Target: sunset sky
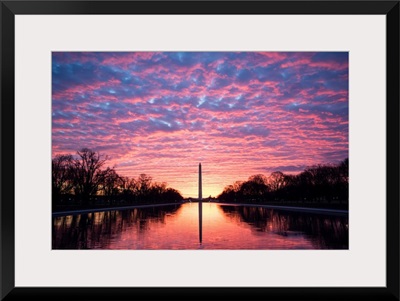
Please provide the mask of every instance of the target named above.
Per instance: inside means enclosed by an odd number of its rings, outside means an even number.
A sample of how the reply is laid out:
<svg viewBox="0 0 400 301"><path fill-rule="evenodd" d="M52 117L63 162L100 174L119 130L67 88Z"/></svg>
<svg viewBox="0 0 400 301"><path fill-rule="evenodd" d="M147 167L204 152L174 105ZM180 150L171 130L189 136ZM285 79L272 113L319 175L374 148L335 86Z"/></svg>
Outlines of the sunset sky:
<svg viewBox="0 0 400 301"><path fill-rule="evenodd" d="M52 52L52 156L60 154L75 154L77 150L86 147L109 156L108 166L114 166L118 174L137 178L142 172L152 176L154 181L163 182L178 190L186 197L197 197L198 163L202 162L203 176L203 197L218 195L224 187L238 180L246 180L249 176L260 173L268 176L271 172L298 173L308 166L316 164L337 163L348 157L348 52L306 52L135 52Z"/></svg>

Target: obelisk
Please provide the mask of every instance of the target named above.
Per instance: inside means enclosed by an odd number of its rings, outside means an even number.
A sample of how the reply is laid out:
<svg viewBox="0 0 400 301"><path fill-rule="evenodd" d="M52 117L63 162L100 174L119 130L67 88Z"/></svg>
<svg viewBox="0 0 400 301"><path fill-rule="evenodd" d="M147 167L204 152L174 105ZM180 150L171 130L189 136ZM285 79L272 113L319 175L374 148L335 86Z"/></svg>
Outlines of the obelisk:
<svg viewBox="0 0 400 301"><path fill-rule="evenodd" d="M199 211L199 239L200 245L202 242L202 178L201 163L199 163L199 189L198 193Z"/></svg>
<svg viewBox="0 0 400 301"><path fill-rule="evenodd" d="M198 196L200 202L202 199L202 176L201 163L199 163L199 187Z"/></svg>

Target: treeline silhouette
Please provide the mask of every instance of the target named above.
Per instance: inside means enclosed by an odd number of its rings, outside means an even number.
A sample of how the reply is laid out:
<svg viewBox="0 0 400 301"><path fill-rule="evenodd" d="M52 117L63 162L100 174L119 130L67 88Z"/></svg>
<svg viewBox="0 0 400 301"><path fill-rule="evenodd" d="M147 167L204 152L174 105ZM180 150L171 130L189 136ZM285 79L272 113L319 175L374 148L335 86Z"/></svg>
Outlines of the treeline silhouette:
<svg viewBox="0 0 400 301"><path fill-rule="evenodd" d="M349 162L347 158L336 165L318 165L309 167L299 174L295 175L285 174L279 171L271 173L269 177L259 174L250 176L248 180L243 182L238 181L231 185L226 186L223 191L217 198L221 201L233 203L261 203L281 205L302 204L307 206L348 208L348 196L349 192L348 179Z"/></svg>
<svg viewBox="0 0 400 301"><path fill-rule="evenodd" d="M118 175L114 168L103 168L109 158L87 148L84 148L76 152L76 156L70 155L58 155L52 159L52 194L53 210L58 207L68 205L77 205L85 207L96 205L113 205L170 202L181 201L183 198L179 191L168 187L166 183L153 182L152 177L145 174L141 174L136 178L125 177Z"/></svg>

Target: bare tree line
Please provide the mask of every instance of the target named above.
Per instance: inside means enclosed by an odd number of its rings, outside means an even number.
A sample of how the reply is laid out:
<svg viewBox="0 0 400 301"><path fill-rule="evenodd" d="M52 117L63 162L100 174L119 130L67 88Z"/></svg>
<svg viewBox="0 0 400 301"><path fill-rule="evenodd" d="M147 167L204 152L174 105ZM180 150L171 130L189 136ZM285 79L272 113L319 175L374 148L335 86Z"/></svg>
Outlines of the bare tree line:
<svg viewBox="0 0 400 301"><path fill-rule="evenodd" d="M172 188L168 188L166 183L153 182L152 177L145 174L141 174L136 178L125 177L118 175L115 169L110 167L104 168L105 163L110 159L106 156L87 148L84 148L76 152L74 156L70 154L55 156L52 160L52 195L53 205L67 204L71 203L78 204L85 206L96 204L105 204L109 205L120 204L131 204L141 202L151 203L161 202L169 202L179 201L183 199L180 193L176 190Z"/></svg>
<svg viewBox="0 0 400 301"><path fill-rule="evenodd" d="M132 178L120 176L113 167L104 167L109 157L84 147L74 155L68 154L55 156L52 160L52 195L53 205L59 205L78 204L84 206L96 204L110 205L144 203L171 202L184 200L182 196L176 189L168 188L166 183L153 182L152 176L141 174L136 178ZM217 198L221 201L227 202L268 203L280 204L289 203L310 203L316 205L337 203L348 206L348 158L336 165L318 165L309 167L297 175L285 174L279 171L271 173L268 177L262 174L253 175L246 181L238 181L225 187L223 191Z"/></svg>

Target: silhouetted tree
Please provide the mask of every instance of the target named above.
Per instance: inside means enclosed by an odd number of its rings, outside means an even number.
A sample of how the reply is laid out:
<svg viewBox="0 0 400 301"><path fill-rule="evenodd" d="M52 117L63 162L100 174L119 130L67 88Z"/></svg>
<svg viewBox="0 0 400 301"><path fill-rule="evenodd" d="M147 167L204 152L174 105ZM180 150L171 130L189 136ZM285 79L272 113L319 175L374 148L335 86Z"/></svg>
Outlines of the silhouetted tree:
<svg viewBox="0 0 400 301"><path fill-rule="evenodd" d="M164 181L163 183L153 183L151 186L151 190L155 195L159 195L163 194L166 190L167 185Z"/></svg>
<svg viewBox="0 0 400 301"><path fill-rule="evenodd" d="M142 202L158 202L158 203L179 201L183 199L179 191L172 188L167 188L167 183L153 183L151 176L144 174L140 174L138 179L119 176L114 168L106 167L108 168L102 169L109 158L87 148L82 148L75 156L69 155L60 155L53 158L52 163L52 184L53 202L56 203L63 194L70 194L69 196L81 201L82 205L87 206L90 200L94 200L98 204L103 204L103 201L114 204Z"/></svg>
<svg viewBox="0 0 400 301"><path fill-rule="evenodd" d="M179 201L183 200L183 198L179 191L175 189L171 188L167 188L163 193L162 195L163 199L170 202Z"/></svg>
<svg viewBox="0 0 400 301"><path fill-rule="evenodd" d="M342 200L348 200L349 196L349 161L347 157L346 159L341 162L338 167L338 171L339 177L338 186L337 188L339 192L339 194L338 198Z"/></svg>
<svg viewBox="0 0 400 301"><path fill-rule="evenodd" d="M217 198L224 201L228 202L232 202L236 201L236 196L237 192L234 190L234 186L233 185L229 185L225 187L223 191ZM238 186L238 190L240 190L241 184L239 188Z"/></svg>
<svg viewBox="0 0 400 301"><path fill-rule="evenodd" d="M264 175L260 174L255 174L257 175L253 175L249 177L248 181L251 182L252 182L259 185L266 185L268 180L267 179Z"/></svg>
<svg viewBox="0 0 400 301"><path fill-rule="evenodd" d="M151 187L152 179L152 177L145 174L140 174L136 182L137 188L137 192L139 199L143 200L147 200L149 196Z"/></svg>
<svg viewBox="0 0 400 301"><path fill-rule="evenodd" d="M267 201L282 202L311 203L318 204L329 203L333 201L347 204L348 200L348 158L336 165L329 164L325 165L317 165L306 168L304 171L296 175L287 175L279 171L274 172L267 178L263 175L256 175L249 177L248 181L242 182L237 182L233 185L226 186L223 191L217 198L223 201L232 202L237 200L242 202Z"/></svg>
<svg viewBox="0 0 400 301"><path fill-rule="evenodd" d="M70 193L73 186L72 167L72 155L57 155L52 161L52 199L54 204L59 201L62 194Z"/></svg>
<svg viewBox="0 0 400 301"><path fill-rule="evenodd" d="M239 192L241 198L249 200L258 200L256 201L264 200L266 199L269 189L266 183L266 177L262 175L258 174L259 175L254 175L249 177L248 181L242 183Z"/></svg>
<svg viewBox="0 0 400 301"><path fill-rule="evenodd" d="M268 184L270 188L272 191L276 191L282 188L284 188L283 187L285 183L285 176L282 172L278 171L271 173L269 177L268 178Z"/></svg>
<svg viewBox="0 0 400 301"><path fill-rule="evenodd" d="M348 182L349 170L349 160L347 157L346 159L342 161L339 165L339 172L341 176L341 181L346 182Z"/></svg>
<svg viewBox="0 0 400 301"><path fill-rule="evenodd" d="M248 181L241 182L239 181L235 182L234 185L229 185L225 187L223 192L217 197L224 201L230 202L238 200L241 201L245 200L248 201L256 201L265 200L268 196L269 189L266 183L267 179L264 175L258 174L249 177Z"/></svg>
<svg viewBox="0 0 400 301"><path fill-rule="evenodd" d="M77 157L73 161L73 174L75 194L80 197L83 205L87 205L89 201L90 197L96 194L100 188L100 184L105 182L104 181L105 174L101 169L107 160L108 158L101 155L97 152L95 152L87 148L85 148L77 152Z"/></svg>
<svg viewBox="0 0 400 301"><path fill-rule="evenodd" d="M120 193L123 189L123 185L124 183L120 176L119 176L113 168L107 168L107 169L103 171L101 177L103 181L101 184L104 194L107 198L109 201L111 197L114 197L120 194Z"/></svg>
<svg viewBox="0 0 400 301"><path fill-rule="evenodd" d="M131 203L135 200L135 196L137 191L136 187L137 187L135 179L131 179L128 177L120 177L120 195L122 199L127 201Z"/></svg>
<svg viewBox="0 0 400 301"><path fill-rule="evenodd" d="M236 181L232 186L233 191L236 193L238 193L240 190L243 183L243 181Z"/></svg>

